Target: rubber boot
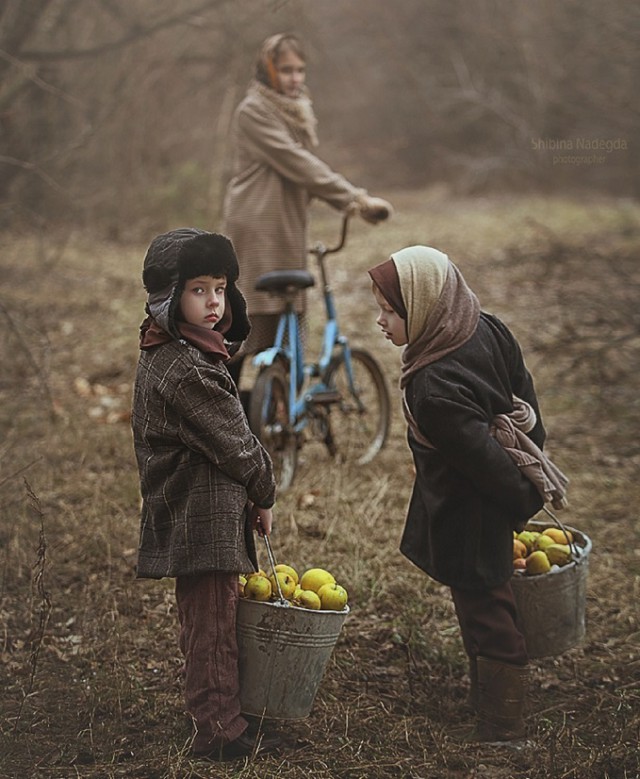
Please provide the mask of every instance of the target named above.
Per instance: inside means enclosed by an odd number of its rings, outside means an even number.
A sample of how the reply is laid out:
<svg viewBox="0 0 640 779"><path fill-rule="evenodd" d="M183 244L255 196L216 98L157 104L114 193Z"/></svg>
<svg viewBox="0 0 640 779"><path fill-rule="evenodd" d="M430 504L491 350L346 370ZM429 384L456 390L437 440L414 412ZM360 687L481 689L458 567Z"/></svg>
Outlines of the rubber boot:
<svg viewBox="0 0 640 779"><path fill-rule="evenodd" d="M508 664L482 657L477 657L478 692L476 736L482 742L510 742L524 739L526 734L524 714L527 693L529 672L528 666L519 666Z"/></svg>

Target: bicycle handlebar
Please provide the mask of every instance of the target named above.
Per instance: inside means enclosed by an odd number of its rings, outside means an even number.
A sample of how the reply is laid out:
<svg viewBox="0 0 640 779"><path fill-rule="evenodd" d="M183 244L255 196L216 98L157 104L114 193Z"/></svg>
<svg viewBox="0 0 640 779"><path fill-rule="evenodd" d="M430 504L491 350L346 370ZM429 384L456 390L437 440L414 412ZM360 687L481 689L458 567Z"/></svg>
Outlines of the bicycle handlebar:
<svg viewBox="0 0 640 779"><path fill-rule="evenodd" d="M309 248L308 252L319 257L338 252L345 247L348 230L348 224L350 219L353 215L355 211L347 211L343 213L339 242L334 246L329 248L320 242L316 243L313 247ZM384 221L389 217L390 213L387 208L379 208L375 213L376 221Z"/></svg>

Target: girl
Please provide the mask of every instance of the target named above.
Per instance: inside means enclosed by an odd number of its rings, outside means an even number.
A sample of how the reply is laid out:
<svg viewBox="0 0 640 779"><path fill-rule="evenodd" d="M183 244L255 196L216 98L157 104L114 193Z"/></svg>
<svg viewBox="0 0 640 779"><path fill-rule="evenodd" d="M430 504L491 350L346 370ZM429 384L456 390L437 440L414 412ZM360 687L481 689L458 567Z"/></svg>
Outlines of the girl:
<svg viewBox="0 0 640 779"><path fill-rule="evenodd" d="M470 667L471 699L477 711L476 738L489 741L507 741L523 738L528 658L524 639L517 625L517 614L511 587L514 530L522 530L528 519L541 509L546 499L562 501L567 480L552 468L541 451L545 436L533 384L516 339L499 319L480 310L479 302L447 255L426 246L411 246L392 255L390 259L369 271L380 312L376 320L387 340L404 348L401 379L404 412L408 423L408 440L414 459L416 476L401 544L402 553L434 579L450 587ZM526 413L525 458L520 450L504 448L495 437L497 421L518 436L515 426L521 424L514 411Z"/></svg>
<svg viewBox="0 0 640 779"><path fill-rule="evenodd" d="M292 34L276 34L263 43L258 56L254 78L245 97L236 110L231 131L232 157L231 179L225 195L223 231L232 239L240 261L242 287L247 299L252 322L252 334L243 348L243 353L255 353L273 344L280 304L277 298L254 291L255 280L268 271L306 268L307 258L307 209L311 198L319 198L338 210L358 210L363 218L373 223L387 217L392 210L389 202L372 197L329 168L312 150L317 146L316 120L309 94L305 86L306 58L300 41ZM237 356L230 367L235 380L239 379L242 357Z"/></svg>

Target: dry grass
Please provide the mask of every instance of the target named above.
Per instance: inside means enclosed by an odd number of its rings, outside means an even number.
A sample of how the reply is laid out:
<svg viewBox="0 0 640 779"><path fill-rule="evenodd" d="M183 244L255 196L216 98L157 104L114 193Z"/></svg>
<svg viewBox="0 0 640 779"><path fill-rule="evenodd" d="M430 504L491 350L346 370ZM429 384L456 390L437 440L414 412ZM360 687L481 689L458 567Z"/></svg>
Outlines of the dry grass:
<svg viewBox="0 0 640 779"><path fill-rule="evenodd" d="M86 236L42 240L33 235L3 236L0 317L2 440L0 447L0 777L170 778L209 777L351 779L519 778L628 779L640 776L639 540L636 512L639 501L638 311L640 208L630 203L539 200L444 202L433 196L407 193L395 196L398 212L391 224L374 229L355 224L347 252L332 267L346 330L378 356L395 388L400 355L376 334L364 270L401 246L417 242L439 246L458 262L486 308L503 317L519 336L536 379L554 456L572 478L569 523L589 534L594 544L588 590L586 642L560 657L535 662L531 704L532 750L516 753L460 744L456 734L471 721L466 705L466 663L448 593L409 565L397 551L412 474L397 402L390 445L369 468L334 466L319 448L307 447L296 484L278 503L274 547L280 560L302 567L321 564L331 568L349 587L352 609L308 720L277 724L287 745L280 756L216 768L189 758L189 726L182 708L172 583L134 581L138 496L127 415L142 300L139 273L144 247L97 245ZM320 209L313 231L326 237L336 224Z"/></svg>

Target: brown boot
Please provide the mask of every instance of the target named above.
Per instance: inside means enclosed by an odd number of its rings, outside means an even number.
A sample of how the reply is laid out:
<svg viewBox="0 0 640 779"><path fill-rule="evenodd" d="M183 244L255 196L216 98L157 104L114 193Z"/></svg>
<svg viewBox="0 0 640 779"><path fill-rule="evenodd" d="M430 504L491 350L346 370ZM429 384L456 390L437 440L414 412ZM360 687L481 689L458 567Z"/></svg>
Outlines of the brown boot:
<svg viewBox="0 0 640 779"><path fill-rule="evenodd" d="M524 739L526 733L524 713L528 684L529 670L528 666L519 666L508 664L482 657L477 657L478 698L477 707L477 722L476 733L478 740L489 742L506 742Z"/></svg>

